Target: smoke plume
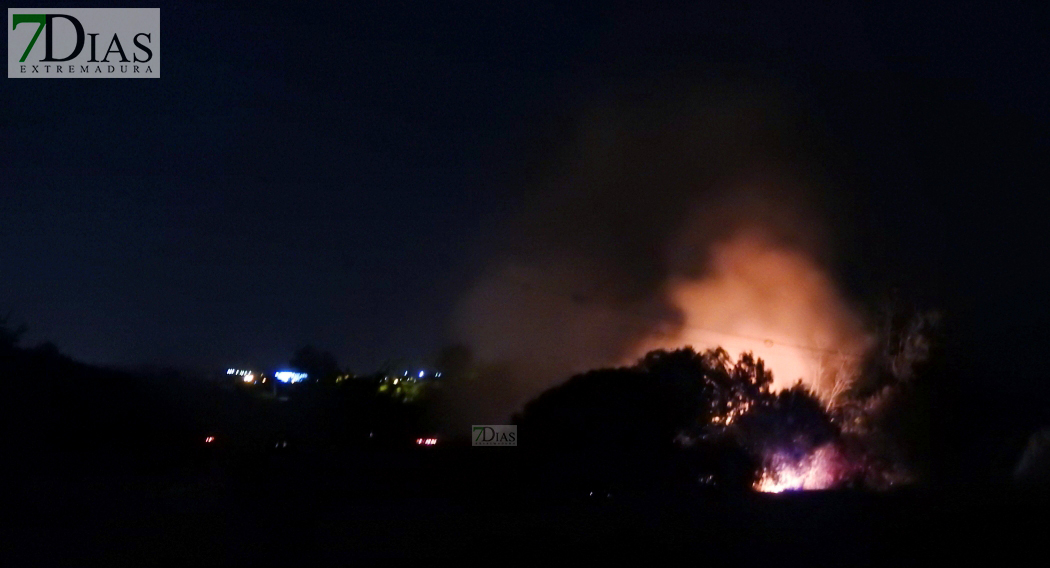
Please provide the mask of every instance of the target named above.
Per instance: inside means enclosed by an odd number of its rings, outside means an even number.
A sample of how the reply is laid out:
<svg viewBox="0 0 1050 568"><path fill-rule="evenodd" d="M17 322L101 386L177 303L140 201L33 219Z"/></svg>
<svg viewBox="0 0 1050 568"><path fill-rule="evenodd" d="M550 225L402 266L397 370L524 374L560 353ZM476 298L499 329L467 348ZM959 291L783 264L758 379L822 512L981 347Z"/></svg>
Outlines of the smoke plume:
<svg viewBox="0 0 1050 568"><path fill-rule="evenodd" d="M653 349L670 349L687 345L699 349L721 346L734 355L749 351L762 358L773 372L773 390L787 388L799 381L824 398L831 400L858 371L869 342L858 319L847 306L829 275L803 252L773 244L757 229L742 229L730 239L710 244L705 270L700 278L673 276L666 285L667 299L682 313L682 323L669 331L656 331L641 344L635 355L639 356Z"/></svg>
<svg viewBox="0 0 1050 568"><path fill-rule="evenodd" d="M863 328L824 265L834 254L833 241L821 224L821 176L808 150L812 142L798 133L812 130L770 99L726 89L680 97L605 105L583 118L567 149L555 156L518 218L503 223L502 252L461 301L453 327L453 338L469 346L477 362L502 371L477 380L488 383L465 405L490 417L506 417L533 396L583 370L630 363L649 349L689 346L699 349L721 345L734 355L750 350L770 364L778 389L801 380L829 400L868 346Z"/></svg>

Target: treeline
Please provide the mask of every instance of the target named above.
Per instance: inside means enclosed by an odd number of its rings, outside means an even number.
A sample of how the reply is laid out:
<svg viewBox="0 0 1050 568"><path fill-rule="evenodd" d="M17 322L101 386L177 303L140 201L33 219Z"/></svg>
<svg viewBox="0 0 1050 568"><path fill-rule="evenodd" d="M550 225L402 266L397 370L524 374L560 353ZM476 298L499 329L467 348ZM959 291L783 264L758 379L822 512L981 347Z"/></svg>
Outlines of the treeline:
<svg viewBox="0 0 1050 568"><path fill-rule="evenodd" d="M630 367L596 370L575 376L529 401L513 419L519 430L519 445L506 470L517 469L516 476L553 487L654 487L662 485L750 488L764 480L776 487L885 487L904 480L894 451L900 444L886 438L884 422L902 423L901 414L887 411L908 393L898 389L877 398L861 393L854 399L866 404L832 406L801 385L773 393L771 371L749 353L734 359L721 348L698 353L686 348L672 351L653 351ZM0 403L8 449L27 460L58 456L78 462L153 468L175 467L210 460L219 455L253 465L275 450L334 455L349 447L413 447L415 438L435 433L434 409L446 408L441 400L473 385L469 353L462 348L446 350L434 365L448 378L430 383L413 397L390 388L388 372L349 378L330 354L305 348L294 354L292 363L322 380L282 386L287 397L236 383L196 380L173 373L135 373L86 365L61 354L55 346L20 347L21 329L13 329L0 320L0 380L5 387ZM469 437L442 431L440 448L469 446Z"/></svg>
<svg viewBox="0 0 1050 568"><path fill-rule="evenodd" d="M19 345L25 327L13 328L0 318L0 382L4 387L0 402L5 450L16 464L31 467L58 460L67 465L126 469L169 470L223 460L232 465L258 465L277 449L295 452L302 450L329 450L354 445L406 445L418 432L422 407L378 392L382 374L340 382L328 380L293 386L279 399L267 390L241 388L231 381L214 381L164 369L126 370L89 365L74 360L49 343L30 347ZM292 359L302 359L302 351Z"/></svg>
<svg viewBox="0 0 1050 568"><path fill-rule="evenodd" d="M174 402L160 386L130 373L96 367L77 362L62 354L51 343L24 349L7 340L0 348L0 380L4 393L0 398L0 414L4 423L4 441L9 455L28 460L59 456L84 463L160 463L192 450L195 427L190 417L176 408ZM15 460L13 465L32 465Z"/></svg>

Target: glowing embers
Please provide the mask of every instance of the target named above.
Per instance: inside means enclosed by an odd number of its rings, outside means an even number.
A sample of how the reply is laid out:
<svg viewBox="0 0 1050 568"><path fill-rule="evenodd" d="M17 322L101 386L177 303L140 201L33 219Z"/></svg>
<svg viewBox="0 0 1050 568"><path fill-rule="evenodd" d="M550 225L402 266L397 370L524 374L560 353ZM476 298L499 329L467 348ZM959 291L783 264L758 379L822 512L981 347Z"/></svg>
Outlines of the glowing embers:
<svg viewBox="0 0 1050 568"><path fill-rule="evenodd" d="M724 414L715 416L711 418L711 423L714 425L729 426L737 418L744 415L751 407L751 403L747 402L735 401L729 404Z"/></svg>

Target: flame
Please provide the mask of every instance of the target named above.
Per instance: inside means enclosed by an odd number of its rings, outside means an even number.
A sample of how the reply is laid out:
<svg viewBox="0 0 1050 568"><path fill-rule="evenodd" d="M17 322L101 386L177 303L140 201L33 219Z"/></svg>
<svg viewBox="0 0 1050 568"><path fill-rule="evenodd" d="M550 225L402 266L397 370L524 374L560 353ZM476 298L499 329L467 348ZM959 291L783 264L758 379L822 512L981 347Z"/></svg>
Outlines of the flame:
<svg viewBox="0 0 1050 568"><path fill-rule="evenodd" d="M836 451L830 444L818 448L808 456L796 461L786 454L776 453L768 459L768 464L763 470L761 477L753 486L756 491L771 493L780 493L786 491L813 490L827 489L833 487L840 478Z"/></svg>

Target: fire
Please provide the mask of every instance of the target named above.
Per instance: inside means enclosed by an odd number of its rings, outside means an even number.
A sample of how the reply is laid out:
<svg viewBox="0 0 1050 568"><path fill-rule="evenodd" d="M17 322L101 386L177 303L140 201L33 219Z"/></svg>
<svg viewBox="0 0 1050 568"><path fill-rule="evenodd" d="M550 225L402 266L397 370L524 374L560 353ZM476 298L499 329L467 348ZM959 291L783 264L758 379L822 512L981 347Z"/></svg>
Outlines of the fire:
<svg viewBox="0 0 1050 568"><path fill-rule="evenodd" d="M833 487L840 477L836 461L837 453L832 446L827 445L816 449L814 452L800 460L796 461L787 455L778 453L771 457L760 478L754 485L754 489L761 492L778 493L789 491L827 489Z"/></svg>

